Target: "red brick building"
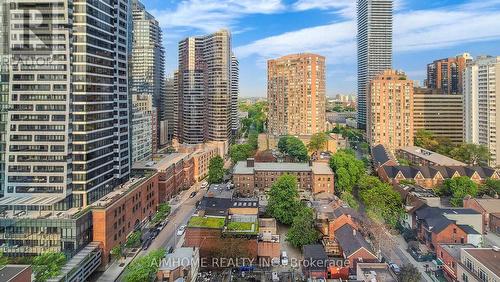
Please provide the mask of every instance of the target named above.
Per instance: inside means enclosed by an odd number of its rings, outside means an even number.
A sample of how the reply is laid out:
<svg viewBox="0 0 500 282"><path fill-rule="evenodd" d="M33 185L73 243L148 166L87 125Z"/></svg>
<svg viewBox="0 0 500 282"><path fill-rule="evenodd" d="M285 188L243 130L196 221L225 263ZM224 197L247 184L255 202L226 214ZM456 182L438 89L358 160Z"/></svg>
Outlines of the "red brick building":
<svg viewBox="0 0 500 282"><path fill-rule="evenodd" d="M490 225L489 227L490 219L490 214L500 213L500 199L490 198L473 198L468 196L464 199L463 204L464 208L469 208L474 210L482 214L483 220L484 230L490 230ZM492 230L496 230L494 226Z"/></svg>
<svg viewBox="0 0 500 282"><path fill-rule="evenodd" d="M158 173L147 172L142 176L132 177L129 182L123 184L107 195L91 205L93 226L93 240L100 242L103 250L102 259L102 266L106 265L111 261L110 253L111 249L116 246L125 243L128 236L134 231L136 227L140 226L152 216L156 211L159 202L158 193Z"/></svg>
<svg viewBox="0 0 500 282"><path fill-rule="evenodd" d="M474 248L474 246L470 244L438 244L436 248L436 255L439 260L443 263L443 269L445 277L448 281L457 281L457 266L460 262L460 250L463 248Z"/></svg>

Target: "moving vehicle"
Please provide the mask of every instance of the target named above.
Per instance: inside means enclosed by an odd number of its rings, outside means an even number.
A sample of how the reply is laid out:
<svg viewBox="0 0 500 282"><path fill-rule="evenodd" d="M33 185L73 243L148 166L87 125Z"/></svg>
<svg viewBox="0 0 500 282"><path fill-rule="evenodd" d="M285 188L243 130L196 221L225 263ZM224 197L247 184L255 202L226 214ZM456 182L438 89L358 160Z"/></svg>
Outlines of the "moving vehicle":
<svg viewBox="0 0 500 282"><path fill-rule="evenodd" d="M281 264L285 266L288 265L289 262L288 257L286 251L282 251L281 258Z"/></svg>
<svg viewBox="0 0 500 282"><path fill-rule="evenodd" d="M181 236L183 235L185 231L186 225L181 225L177 231L177 236Z"/></svg>

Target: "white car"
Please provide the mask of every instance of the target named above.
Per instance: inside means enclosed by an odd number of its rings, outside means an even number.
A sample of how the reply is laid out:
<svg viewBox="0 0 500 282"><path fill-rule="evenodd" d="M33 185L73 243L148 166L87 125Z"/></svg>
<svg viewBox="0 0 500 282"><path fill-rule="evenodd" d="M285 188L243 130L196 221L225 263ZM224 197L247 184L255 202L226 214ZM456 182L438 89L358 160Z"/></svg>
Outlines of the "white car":
<svg viewBox="0 0 500 282"><path fill-rule="evenodd" d="M186 225L181 225L177 231L177 236L181 236L183 235L185 231Z"/></svg>
<svg viewBox="0 0 500 282"><path fill-rule="evenodd" d="M284 251L283 250L281 257L281 264L284 266L288 265L289 261L287 255L288 254Z"/></svg>
<svg viewBox="0 0 500 282"><path fill-rule="evenodd" d="M208 187L208 182L207 181L203 181L201 184L201 188L199 189L204 189Z"/></svg>

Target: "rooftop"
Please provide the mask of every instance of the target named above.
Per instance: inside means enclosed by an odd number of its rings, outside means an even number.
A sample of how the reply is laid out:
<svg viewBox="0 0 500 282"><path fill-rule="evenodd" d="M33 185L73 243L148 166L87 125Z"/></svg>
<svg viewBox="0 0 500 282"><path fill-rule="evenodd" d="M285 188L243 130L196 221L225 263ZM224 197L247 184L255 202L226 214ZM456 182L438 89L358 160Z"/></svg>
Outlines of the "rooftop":
<svg viewBox="0 0 500 282"><path fill-rule="evenodd" d="M152 160L147 160L133 163L132 169L154 169L159 171L163 171L167 169L174 164L175 164L190 155L189 153L173 153L169 154L156 155Z"/></svg>
<svg viewBox="0 0 500 282"><path fill-rule="evenodd" d="M475 248L475 246L471 244L439 244L448 254L458 261L459 259L460 261L460 252L462 248Z"/></svg>
<svg viewBox="0 0 500 282"><path fill-rule="evenodd" d="M463 249L463 251L467 253L471 256L477 260L487 268L498 276L500 276L500 250L496 250L492 248L473 248L469 249Z"/></svg>
<svg viewBox="0 0 500 282"><path fill-rule="evenodd" d="M487 213L500 213L500 199L490 198L478 198L474 199Z"/></svg>
<svg viewBox="0 0 500 282"><path fill-rule="evenodd" d="M388 267L387 263L357 263L357 267L359 271L358 274L362 275L362 277L357 276L357 280L364 281L379 281L396 282L397 280L392 274Z"/></svg>
<svg viewBox="0 0 500 282"><path fill-rule="evenodd" d="M234 190L229 188L231 187L227 184L211 184L206 194L206 197L221 198L232 198L234 191Z"/></svg>
<svg viewBox="0 0 500 282"><path fill-rule="evenodd" d="M191 217L187 225L188 227L199 228L205 228L220 229L224 226L225 222L225 217L204 217L194 216L192 217Z"/></svg>
<svg viewBox="0 0 500 282"><path fill-rule="evenodd" d="M399 150L412 154L426 160L438 165L447 166L466 166L466 164L462 162L456 160L440 154L429 150L427 150L417 146L410 146L408 147L400 148Z"/></svg>
<svg viewBox="0 0 500 282"><path fill-rule="evenodd" d="M341 248L344 253L346 258L350 257L352 255L360 249L363 248L370 252L372 252L370 245L366 242L362 235L354 229L348 224L344 224L343 226L337 229L334 233L337 240Z"/></svg>
<svg viewBox="0 0 500 282"><path fill-rule="evenodd" d="M165 259L161 260L161 263L159 269L161 271L170 271L182 266L184 268L191 266L191 263L195 256L196 249L191 247L182 247L174 250L174 252L165 255Z"/></svg>
<svg viewBox="0 0 500 282"><path fill-rule="evenodd" d="M56 277L52 279L47 280L50 281L59 281L63 280L63 278L69 274L72 274L72 272L76 268L81 267L82 262L88 258L90 254L100 249L99 247L100 243L98 242L91 242L81 250L74 256L63 266L61 270L61 274Z"/></svg>
<svg viewBox="0 0 500 282"><path fill-rule="evenodd" d="M327 163L321 162L313 162L312 166L309 165L309 163L292 163L282 162L284 163L276 162L255 162L253 167L247 166L247 161L238 161L234 167L234 174L252 174L256 171L270 171L293 172L312 172L316 174L333 174L331 169Z"/></svg>
<svg viewBox="0 0 500 282"><path fill-rule="evenodd" d="M17 276L31 266L27 265L5 265L4 267L0 268L0 281L4 281L7 282L15 279L16 277Z"/></svg>
<svg viewBox="0 0 500 282"><path fill-rule="evenodd" d="M141 177L133 177L129 179L126 183L122 184L106 195L90 205L94 208L106 208L110 206L110 205L118 200L123 196L151 177L153 175L149 174Z"/></svg>

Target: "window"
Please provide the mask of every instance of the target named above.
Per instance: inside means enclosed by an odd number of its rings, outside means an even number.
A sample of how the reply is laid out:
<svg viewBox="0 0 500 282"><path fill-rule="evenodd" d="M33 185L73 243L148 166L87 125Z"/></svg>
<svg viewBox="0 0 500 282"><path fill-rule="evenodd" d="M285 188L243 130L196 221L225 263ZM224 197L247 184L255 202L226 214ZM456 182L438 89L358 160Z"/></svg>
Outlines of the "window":
<svg viewBox="0 0 500 282"><path fill-rule="evenodd" d="M481 269L479 269L479 277L481 280L482 281L488 281L488 275Z"/></svg>

